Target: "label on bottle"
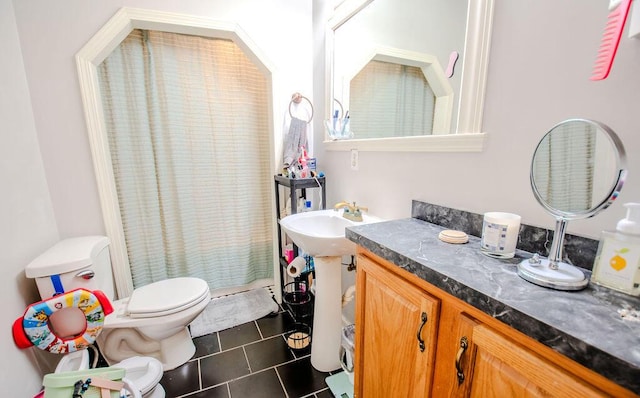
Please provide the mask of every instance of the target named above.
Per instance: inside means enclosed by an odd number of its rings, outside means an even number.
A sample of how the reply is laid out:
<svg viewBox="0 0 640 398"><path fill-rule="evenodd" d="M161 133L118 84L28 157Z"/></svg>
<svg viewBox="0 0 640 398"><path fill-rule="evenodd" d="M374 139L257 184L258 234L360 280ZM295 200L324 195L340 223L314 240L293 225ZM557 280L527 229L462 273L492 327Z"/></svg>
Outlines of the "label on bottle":
<svg viewBox="0 0 640 398"><path fill-rule="evenodd" d="M630 293L639 287L635 285L636 276L639 271L640 261L640 245L635 245L628 242L622 242L612 239L605 239L602 244L593 275L596 282Z"/></svg>

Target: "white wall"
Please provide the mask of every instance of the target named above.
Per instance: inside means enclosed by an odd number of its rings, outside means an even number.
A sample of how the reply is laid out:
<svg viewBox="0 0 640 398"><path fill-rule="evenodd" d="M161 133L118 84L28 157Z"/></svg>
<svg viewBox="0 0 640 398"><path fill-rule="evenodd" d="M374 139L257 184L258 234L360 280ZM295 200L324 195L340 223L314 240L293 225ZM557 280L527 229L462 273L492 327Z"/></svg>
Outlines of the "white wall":
<svg viewBox="0 0 640 398"><path fill-rule="evenodd" d="M0 0L0 53L2 57L0 64L0 142L0 238L0 265L4 281L0 293L2 305L2 338L0 342L0 384L3 396L30 397L41 389L41 373L34 349L20 350L14 344L10 332L13 321L23 314L27 304L37 301L38 294L32 281L25 280L23 268L30 261L57 241L58 233L47 186L37 138L12 4L10 0Z"/></svg>
<svg viewBox="0 0 640 398"><path fill-rule="evenodd" d="M524 223L554 229L554 220L538 204L532 194L529 182L530 161L537 142L555 124L565 119L575 117L591 118L607 124L616 131L625 145L628 156L629 177L618 200L608 209L591 219L569 222L568 232L597 239L601 230L615 228L615 223L626 214L621 204L640 200L640 85L640 40L625 38L621 44L610 76L605 81L593 82L589 79L608 13L606 0L528 0L504 1L496 0L483 130L489 134L484 151L480 153L399 153L359 152L359 171L350 170L348 152L316 151L319 168L327 173L328 201L332 203L347 199L369 207L372 214L391 219L410 216L411 199L416 199L445 206L481 213L492 210L514 212L522 215ZM324 79L315 77L316 91L321 89ZM316 148L321 148L321 137L316 137Z"/></svg>
<svg viewBox="0 0 640 398"><path fill-rule="evenodd" d="M311 62L312 58L311 39L311 1L287 0L260 1L254 0L194 0L184 1L162 0L115 0L92 2L81 0L62 0L53 2L45 0L15 1L15 12L38 136L60 235L64 237L104 233L104 229L83 113L74 56L99 29L123 6L167 11L201 16L217 20L237 22L277 69L275 87L280 103L273 104L277 134L283 134L280 127L292 93L298 91L308 96L312 96Z"/></svg>

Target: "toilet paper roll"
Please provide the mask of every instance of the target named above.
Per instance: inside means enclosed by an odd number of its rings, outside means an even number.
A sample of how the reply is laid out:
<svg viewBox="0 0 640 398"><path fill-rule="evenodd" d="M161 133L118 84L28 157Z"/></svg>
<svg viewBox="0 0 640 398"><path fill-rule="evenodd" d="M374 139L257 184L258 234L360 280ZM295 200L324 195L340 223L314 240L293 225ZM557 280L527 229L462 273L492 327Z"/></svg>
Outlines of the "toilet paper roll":
<svg viewBox="0 0 640 398"><path fill-rule="evenodd" d="M298 256L288 265L286 270L288 275L293 278L295 278L299 276L302 272L306 266L306 261L303 257L299 256Z"/></svg>

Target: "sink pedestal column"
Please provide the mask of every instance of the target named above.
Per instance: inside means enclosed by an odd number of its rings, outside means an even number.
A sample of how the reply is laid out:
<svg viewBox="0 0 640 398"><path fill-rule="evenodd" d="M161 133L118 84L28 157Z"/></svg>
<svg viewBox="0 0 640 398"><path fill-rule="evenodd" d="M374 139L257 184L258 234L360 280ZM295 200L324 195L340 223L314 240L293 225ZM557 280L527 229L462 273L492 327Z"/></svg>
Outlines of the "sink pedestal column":
<svg viewBox="0 0 640 398"><path fill-rule="evenodd" d="M323 372L328 372L340 368L339 353L341 343L342 315L341 299L342 295L341 280L341 257L314 257L315 271L315 301L311 351L311 363L314 368Z"/></svg>

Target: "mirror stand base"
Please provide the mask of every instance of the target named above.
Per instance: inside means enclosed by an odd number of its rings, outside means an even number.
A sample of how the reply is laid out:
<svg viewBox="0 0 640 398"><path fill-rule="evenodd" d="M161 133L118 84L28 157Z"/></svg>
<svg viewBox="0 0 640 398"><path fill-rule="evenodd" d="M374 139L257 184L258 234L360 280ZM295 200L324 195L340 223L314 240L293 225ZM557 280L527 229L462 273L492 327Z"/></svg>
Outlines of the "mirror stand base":
<svg viewBox="0 0 640 398"><path fill-rule="evenodd" d="M549 267L550 261L547 259L540 259L533 262L527 259L517 265L517 274L527 281L540 286L551 288L556 290L573 291L584 289L588 284L589 280L579 268L566 263L557 263L559 269L553 269Z"/></svg>

